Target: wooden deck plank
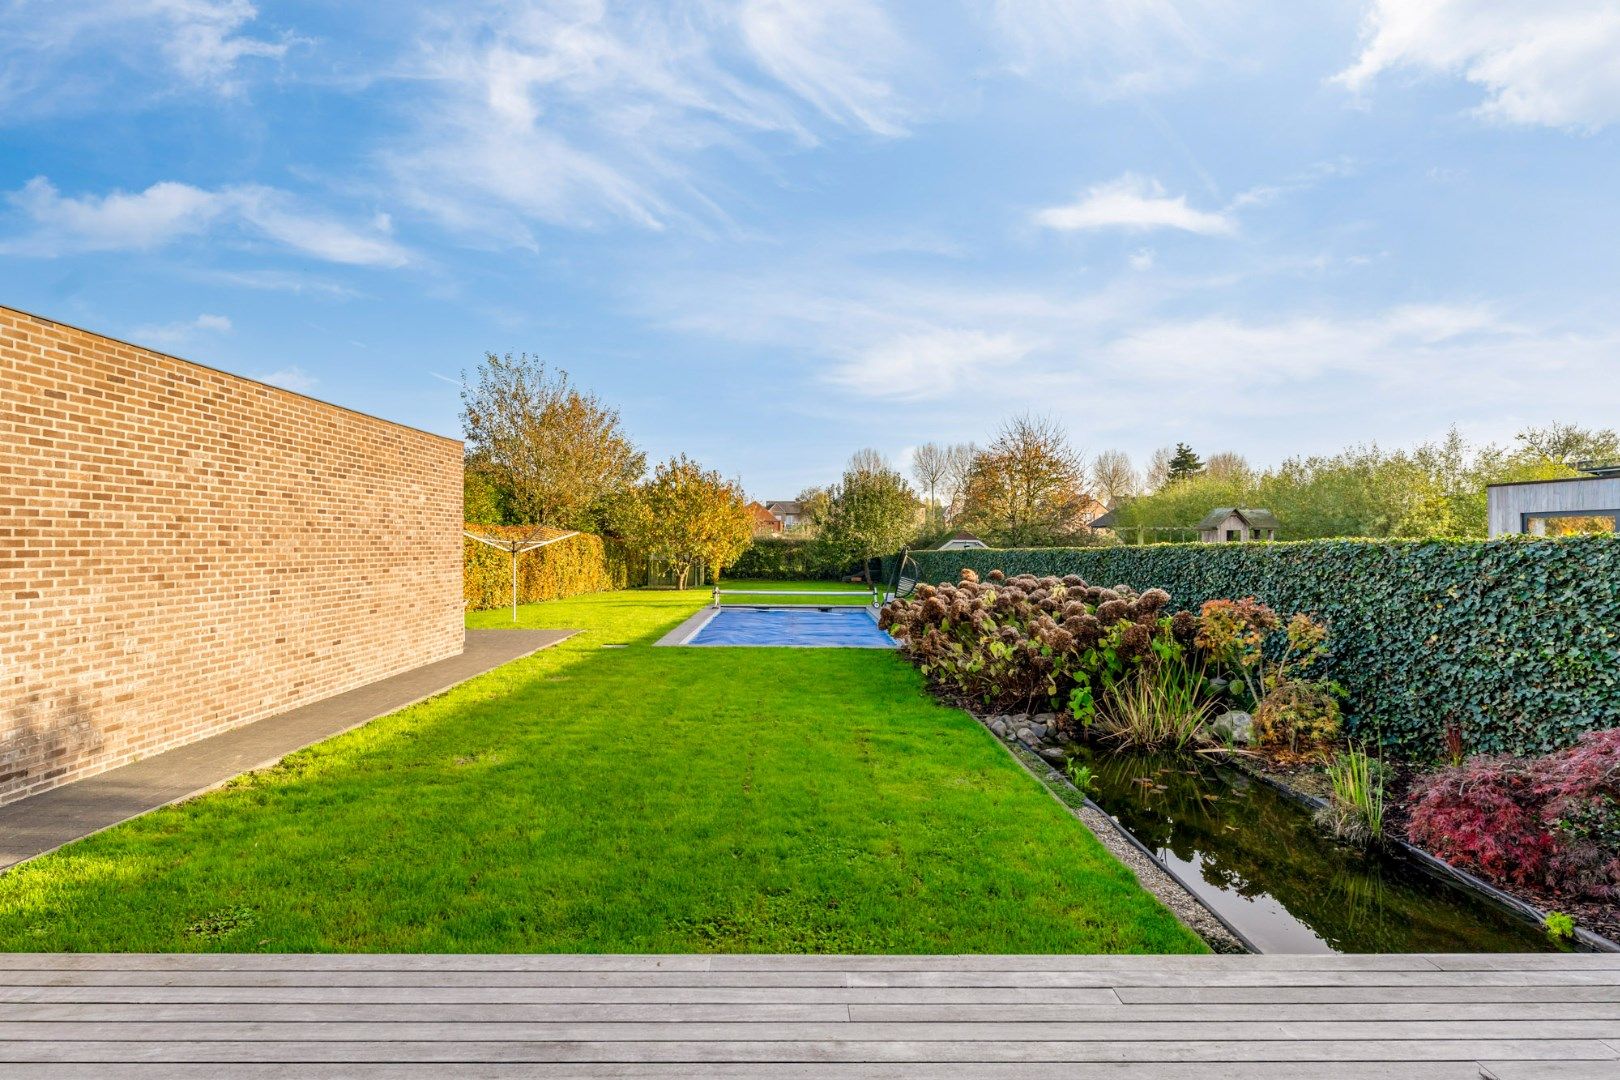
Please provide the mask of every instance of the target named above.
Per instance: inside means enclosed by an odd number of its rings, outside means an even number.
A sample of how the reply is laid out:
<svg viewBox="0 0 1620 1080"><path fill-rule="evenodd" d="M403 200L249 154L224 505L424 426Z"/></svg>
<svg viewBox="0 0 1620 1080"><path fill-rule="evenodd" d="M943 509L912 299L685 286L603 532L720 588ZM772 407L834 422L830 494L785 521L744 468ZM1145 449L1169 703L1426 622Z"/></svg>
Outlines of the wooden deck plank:
<svg viewBox="0 0 1620 1080"><path fill-rule="evenodd" d="M79 956L58 958L0 956L0 1076L124 1076L583 1077L933 1078L1133 1078L1326 1077L1620 1077L1620 968L1606 957L1550 956L1516 965L1501 957L880 957Z"/></svg>
<svg viewBox="0 0 1620 1080"><path fill-rule="evenodd" d="M103 1040L157 1042L360 1042L371 1041L483 1043L487 1042L606 1043L679 1042L894 1043L1183 1042L1187 1041L1318 1042L1493 1040L1603 1040L1620 1035L1620 1026L1611 1020L1341 1021L1325 1017L1298 1021L1111 1021L934 1023L928 1022L741 1022L689 1020L671 1022L381 1021L128 1021L106 1022L0 1020L0 1043L41 1041L88 1042Z"/></svg>
<svg viewBox="0 0 1620 1080"><path fill-rule="evenodd" d="M410 999L387 1004L334 1000L312 1003L51 1003L9 1004L0 1013L0 1022L66 1021L99 1024L131 1021L207 1023L224 1022L511 1022L680 1023L698 1021L737 1023L929 1023L945 1026L968 1023L1029 1024L1171 1022L1192 1026L1224 1022L1285 1022L1289 1021L1378 1022L1421 1020L1432 1022L1492 1021L1514 1023L1569 1020L1612 1022L1612 1031L1620 1035L1620 1002L1513 1002L1426 1004L1407 1001L1378 1004L1205 1004L1192 1009L1185 1005L1061 1004L1024 1004L1011 1011L1003 1004L954 1005L935 1003L880 1005L744 1003L730 1004L596 1004L426 1003Z"/></svg>
<svg viewBox="0 0 1620 1080"><path fill-rule="evenodd" d="M457 1062L654 1063L893 1062L947 1064L958 1062L1088 1062L1177 1061L1181 1062L1326 1061L1513 1061L1586 1060L1608 1062L1620 1070L1620 1054L1600 1040L1516 1039L1455 1040L1099 1041L727 1041L569 1042L488 1041L479 1043L393 1040L354 1042L267 1041L175 1042L101 1040L91 1041L13 1041L0 1043L0 1063L161 1061L168 1062L298 1062L320 1064L374 1061Z"/></svg>
<svg viewBox="0 0 1620 1080"><path fill-rule="evenodd" d="M479 1064L345 1063L340 1075L349 1080L921 1080L938 1076L937 1070L902 1063L812 1064L780 1062L767 1064L671 1063L652 1065L620 1064ZM1092 1065L1081 1063L957 1063L950 1068L950 1080L1218 1080L1206 1063L1151 1062ZM123 1064L35 1064L28 1066L28 1080L221 1080L218 1064ZM1247 1080L1346 1080L1346 1068L1336 1063L1250 1063L1224 1076L1240 1076ZM228 1074L232 1080L311 1080L308 1067L297 1063L232 1064ZM1354 1080L1412 1080L1410 1062L1357 1062ZM1430 1062L1423 1065L1422 1080L1479 1080L1481 1073L1474 1062ZM1548 1071L1537 1075L1569 1080L1613 1080L1602 1072ZM1534 1067L1551 1070L1607 1068L1607 1064L1539 1062ZM1514 1073L1510 1080L1523 1080L1529 1073Z"/></svg>
<svg viewBox="0 0 1620 1080"><path fill-rule="evenodd" d="M0 970L0 986L230 986L234 985L367 987L382 986L454 987L459 986L545 987L755 987L764 989L798 987L941 988L1049 988L1055 990L1091 987L1291 987L1314 986L1369 987L1559 986L1616 984L1616 971L1603 969L1475 970L1464 971L1416 970L1313 969L1297 971L1248 968L1181 970L1167 968L1057 971L984 971L962 970L887 971L862 970L708 971L641 970L637 971L318 970L306 971L203 969L179 967L154 970L93 969L48 971Z"/></svg>

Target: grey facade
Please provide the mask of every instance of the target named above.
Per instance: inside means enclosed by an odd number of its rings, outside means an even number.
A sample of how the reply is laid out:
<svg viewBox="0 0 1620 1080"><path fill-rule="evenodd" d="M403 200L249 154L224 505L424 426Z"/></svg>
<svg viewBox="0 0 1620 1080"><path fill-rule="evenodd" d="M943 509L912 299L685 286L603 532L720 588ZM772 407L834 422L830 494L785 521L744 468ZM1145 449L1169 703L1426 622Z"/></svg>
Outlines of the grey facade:
<svg viewBox="0 0 1620 1080"><path fill-rule="evenodd" d="M1509 535L1546 535L1560 532L1559 519L1611 518L1610 528L1620 533L1620 476L1595 476L1560 480L1491 485L1487 488L1489 536L1494 537Z"/></svg>

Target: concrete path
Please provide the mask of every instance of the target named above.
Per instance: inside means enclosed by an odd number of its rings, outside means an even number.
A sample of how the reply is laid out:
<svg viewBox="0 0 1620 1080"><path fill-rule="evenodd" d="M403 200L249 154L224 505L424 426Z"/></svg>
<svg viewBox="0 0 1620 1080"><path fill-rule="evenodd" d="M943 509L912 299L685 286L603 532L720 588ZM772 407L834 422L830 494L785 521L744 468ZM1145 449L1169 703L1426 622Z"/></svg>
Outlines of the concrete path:
<svg viewBox="0 0 1620 1080"><path fill-rule="evenodd" d="M0 870L136 816L214 787L241 773L272 764L288 754L445 691L477 675L565 640L578 630L496 630L467 630L464 651L458 655L271 717L0 807Z"/></svg>
<svg viewBox="0 0 1620 1080"><path fill-rule="evenodd" d="M820 1080L1344 1080L1613 1080L1620 1075L1620 957L1609 955L1074 956L88 955L0 954L0 1076L82 1080L268 1078L584 1078Z"/></svg>

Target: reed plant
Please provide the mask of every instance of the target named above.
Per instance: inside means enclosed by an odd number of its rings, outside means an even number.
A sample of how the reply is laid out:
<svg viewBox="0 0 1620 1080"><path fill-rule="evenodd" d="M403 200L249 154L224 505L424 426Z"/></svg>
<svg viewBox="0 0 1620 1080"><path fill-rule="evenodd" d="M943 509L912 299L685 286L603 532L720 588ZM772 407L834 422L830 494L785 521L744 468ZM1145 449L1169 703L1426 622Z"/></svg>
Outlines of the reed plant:
<svg viewBox="0 0 1620 1080"><path fill-rule="evenodd" d="M1127 746L1148 750L1189 750L1204 741L1212 707L1206 696L1205 665L1177 654L1159 656L1156 662L1141 667L1133 676L1114 686L1094 728L1101 736Z"/></svg>
<svg viewBox="0 0 1620 1080"><path fill-rule="evenodd" d="M1328 766L1326 772L1332 788L1332 799L1325 813L1327 823L1338 836L1349 841L1364 844L1379 843L1383 838L1385 804L1383 778L1381 763L1366 751L1365 746L1351 745Z"/></svg>

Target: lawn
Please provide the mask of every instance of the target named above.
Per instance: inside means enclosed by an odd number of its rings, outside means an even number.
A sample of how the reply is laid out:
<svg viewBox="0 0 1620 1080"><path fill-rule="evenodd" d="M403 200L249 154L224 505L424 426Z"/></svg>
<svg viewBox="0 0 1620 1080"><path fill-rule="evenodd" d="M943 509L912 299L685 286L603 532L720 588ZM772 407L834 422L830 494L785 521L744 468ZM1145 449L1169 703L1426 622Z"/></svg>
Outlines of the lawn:
<svg viewBox="0 0 1620 1080"><path fill-rule="evenodd" d="M708 598L705 591L608 593L520 608L521 627L583 627L588 632L199 797L89 838L0 876L0 948L11 950L1011 952L1200 952L1203 947L969 717L931 703L912 668L885 651L654 648L649 645ZM510 626L507 611L472 614L474 626Z"/></svg>

